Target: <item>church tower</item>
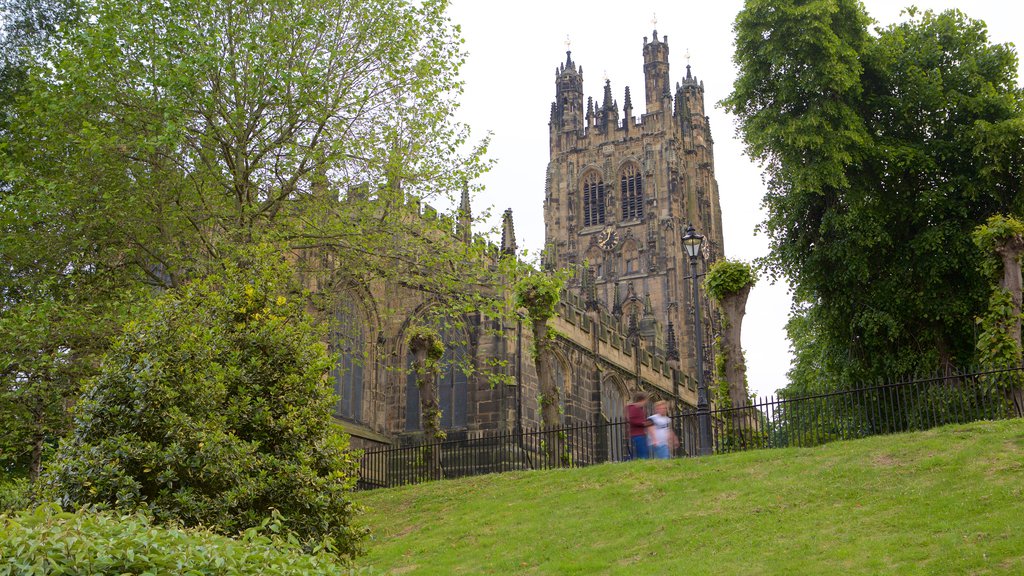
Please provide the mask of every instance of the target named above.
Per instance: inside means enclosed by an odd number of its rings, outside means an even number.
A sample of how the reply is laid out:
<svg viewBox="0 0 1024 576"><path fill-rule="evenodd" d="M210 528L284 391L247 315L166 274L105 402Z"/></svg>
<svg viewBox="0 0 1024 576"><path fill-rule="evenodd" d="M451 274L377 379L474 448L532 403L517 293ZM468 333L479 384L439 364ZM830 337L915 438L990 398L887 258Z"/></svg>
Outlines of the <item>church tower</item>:
<svg viewBox="0 0 1024 576"><path fill-rule="evenodd" d="M651 41L644 37L643 50L645 113L635 118L629 86L624 90L621 114L610 81L605 81L598 104L590 97L584 110L582 67L577 67L568 52L565 63L556 68L556 100L552 103L549 130L550 153L545 194L546 263L551 267L589 269L577 275L599 307L614 315L625 332L635 325L647 346L663 353L677 344L684 370L694 375L694 336L689 260L680 241L689 223L705 237L703 273L705 266L722 256L724 248L719 193L714 174L713 142L704 108L704 87L686 66L686 74L671 88L668 38L654 32ZM712 342L709 315L702 323L706 342Z"/></svg>

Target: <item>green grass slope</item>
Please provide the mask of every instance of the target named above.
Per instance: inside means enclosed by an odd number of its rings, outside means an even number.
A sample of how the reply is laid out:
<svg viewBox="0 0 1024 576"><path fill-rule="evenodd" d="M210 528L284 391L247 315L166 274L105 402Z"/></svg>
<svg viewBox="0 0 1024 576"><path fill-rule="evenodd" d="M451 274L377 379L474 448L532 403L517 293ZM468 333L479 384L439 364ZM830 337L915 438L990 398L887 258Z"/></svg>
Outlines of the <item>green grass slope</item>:
<svg viewBox="0 0 1024 576"><path fill-rule="evenodd" d="M513 473L470 478L359 494L357 500L368 509L362 520L374 533L368 556L359 561L364 574L738 574L746 575L837 574L1024 574L1024 420L959 425L926 432L835 443L812 449L768 450L696 459L607 464L583 469Z"/></svg>

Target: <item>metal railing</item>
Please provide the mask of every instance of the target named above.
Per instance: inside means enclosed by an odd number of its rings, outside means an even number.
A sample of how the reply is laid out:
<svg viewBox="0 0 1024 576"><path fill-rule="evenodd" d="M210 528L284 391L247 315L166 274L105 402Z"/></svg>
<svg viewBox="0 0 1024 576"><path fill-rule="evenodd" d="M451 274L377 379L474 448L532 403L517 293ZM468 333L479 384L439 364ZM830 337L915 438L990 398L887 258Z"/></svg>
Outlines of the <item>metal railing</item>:
<svg viewBox="0 0 1024 576"><path fill-rule="evenodd" d="M1016 416L1003 391L1008 381L1018 385L1024 378L1024 370L1011 369L931 378L793 398L771 396L751 401L747 406L712 410L712 453L722 453L753 449L814 446L832 441L926 429L947 424ZM433 480L521 470L587 466L600 463L627 460L631 457L627 422L620 420L604 423L481 434L448 441L366 451L362 456L359 486L364 489L395 486ZM696 411L685 411L671 416L679 444L672 456L697 456L700 452Z"/></svg>

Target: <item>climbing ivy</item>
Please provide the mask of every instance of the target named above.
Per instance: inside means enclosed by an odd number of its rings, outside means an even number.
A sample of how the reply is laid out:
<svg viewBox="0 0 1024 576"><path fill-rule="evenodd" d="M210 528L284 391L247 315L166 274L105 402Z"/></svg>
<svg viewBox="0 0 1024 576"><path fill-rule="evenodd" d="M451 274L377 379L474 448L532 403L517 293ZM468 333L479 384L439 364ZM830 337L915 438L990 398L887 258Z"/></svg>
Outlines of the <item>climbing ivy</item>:
<svg viewBox="0 0 1024 576"><path fill-rule="evenodd" d="M427 353L427 361L431 363L436 363L443 357L445 350L441 335L434 329L423 325L411 327L407 332L406 342L410 349L414 350L426 348Z"/></svg>
<svg viewBox="0 0 1024 576"><path fill-rule="evenodd" d="M727 296L755 284L757 280L757 274L753 266L746 262L723 259L712 264L708 269L705 280L705 287L709 296L714 300L719 303Z"/></svg>
<svg viewBox="0 0 1024 576"><path fill-rule="evenodd" d="M564 275L556 274L534 273L523 277L515 284L516 305L521 308L525 308L530 319L534 321L545 321L556 315L556 310L565 281Z"/></svg>
<svg viewBox="0 0 1024 576"><path fill-rule="evenodd" d="M988 368L999 368L1020 366L1022 358L1022 352L1020 344L1011 337L1009 328L1015 322L1024 319L1024 315L1015 312L1011 296L1008 291L997 288L993 291L986 314L976 320L981 330L977 343L978 359L982 366Z"/></svg>
<svg viewBox="0 0 1024 576"><path fill-rule="evenodd" d="M1024 237L1024 223L1014 218L996 214L974 230L971 238L983 254L981 265L984 272L990 279L992 290L987 309L983 315L975 320L982 330L976 342L979 363L986 368L999 368L1020 367L1022 360L1022 345L1013 335L1014 329L1024 318L1014 302L1013 295L999 284L1003 263L999 252L1014 240ZM1020 375L1014 374L1009 377L1004 375L996 380L1000 388L1007 390L1019 388L1022 384Z"/></svg>
<svg viewBox="0 0 1024 576"><path fill-rule="evenodd" d="M982 258L980 262L983 272L996 283L1002 271L1002 262L998 252L999 246L1015 237L1024 237L1024 223L1012 217L997 214L989 218L985 224L977 227L972 234L972 239L977 247L981 250Z"/></svg>

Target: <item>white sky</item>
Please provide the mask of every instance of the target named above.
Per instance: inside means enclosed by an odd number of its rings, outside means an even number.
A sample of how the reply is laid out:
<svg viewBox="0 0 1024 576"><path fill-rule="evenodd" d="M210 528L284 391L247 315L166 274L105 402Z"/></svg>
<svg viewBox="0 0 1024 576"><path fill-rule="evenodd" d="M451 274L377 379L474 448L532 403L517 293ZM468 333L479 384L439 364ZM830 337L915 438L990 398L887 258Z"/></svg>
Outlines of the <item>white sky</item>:
<svg viewBox="0 0 1024 576"><path fill-rule="evenodd" d="M754 232L763 216L759 203L764 193L760 169L745 156L735 134L734 119L715 104L729 93L734 79L732 22L743 5L740 0L719 0L714 2L574 0L454 0L449 16L461 26L468 58L462 74L467 84L459 119L472 127L475 138L493 132L489 156L497 160L497 166L481 180L486 193L474 199L474 211L490 205L495 219L507 208L513 208L518 244L535 254L544 243L543 214L544 175L548 161L548 121L555 90L555 67L565 61L566 37L570 37L573 60L584 69L584 94L600 101L605 73L611 81L614 98L622 105L625 86L630 86L637 117L643 112L643 36L651 37L652 19L656 14L659 37L667 35L672 86L684 76L688 50L693 74L705 82L705 104L715 142L716 174L720 190L727 258L750 261L767 253L767 238ZM762 279L750 294L743 330L750 390L764 396L785 385L791 357L784 329L790 306L788 288ZM902 8L912 3L920 8L940 10L956 7L989 25L990 40L1024 46L1024 5L1012 0L928 1L866 0L867 11L881 26L897 22Z"/></svg>

